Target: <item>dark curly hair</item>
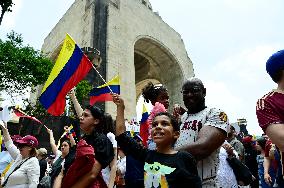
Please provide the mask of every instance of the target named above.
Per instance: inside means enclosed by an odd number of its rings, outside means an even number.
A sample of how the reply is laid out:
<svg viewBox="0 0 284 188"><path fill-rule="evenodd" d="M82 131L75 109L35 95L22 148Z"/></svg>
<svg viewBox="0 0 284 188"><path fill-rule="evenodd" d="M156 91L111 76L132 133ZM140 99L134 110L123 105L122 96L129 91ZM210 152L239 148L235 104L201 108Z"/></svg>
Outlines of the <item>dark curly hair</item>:
<svg viewBox="0 0 284 188"><path fill-rule="evenodd" d="M99 108L95 106L88 105L86 108L86 109L90 110L91 113L94 118L99 120L99 124L95 127L95 130L100 133L104 132L103 131L103 126L105 122L105 116L104 111Z"/></svg>
<svg viewBox="0 0 284 188"><path fill-rule="evenodd" d="M105 117L104 119L103 132L106 136L107 134L107 133L111 132L111 133L115 134L115 126L114 121L112 117L109 113L105 113L104 115Z"/></svg>
<svg viewBox="0 0 284 188"><path fill-rule="evenodd" d="M156 102L157 98L160 94L160 93L167 92L168 92L168 91L165 86L162 85L154 86L155 85L151 82L149 82L142 90L142 95L146 101L146 102L150 102L149 101L153 104Z"/></svg>

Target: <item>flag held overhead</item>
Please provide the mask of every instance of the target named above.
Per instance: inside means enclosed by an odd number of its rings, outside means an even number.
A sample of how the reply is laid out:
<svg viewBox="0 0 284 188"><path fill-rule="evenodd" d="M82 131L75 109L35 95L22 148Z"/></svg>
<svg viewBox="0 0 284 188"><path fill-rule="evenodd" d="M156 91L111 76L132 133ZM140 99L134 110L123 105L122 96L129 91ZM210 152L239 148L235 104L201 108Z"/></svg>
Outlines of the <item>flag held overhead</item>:
<svg viewBox="0 0 284 188"><path fill-rule="evenodd" d="M120 93L120 80L119 75L115 76L115 77L105 84L98 87L92 89L89 95L90 95L90 105L92 105L96 103L96 102L111 101L112 101L112 98L111 93L121 94Z"/></svg>
<svg viewBox="0 0 284 188"><path fill-rule="evenodd" d="M87 74L93 66L90 61L80 48L71 37L67 34L63 44L62 48L54 66L42 90L41 96L40 96L39 100L44 107L47 111L49 113L55 116L61 115L64 111L65 106L66 102L65 101L65 97L69 91L81 81Z"/></svg>

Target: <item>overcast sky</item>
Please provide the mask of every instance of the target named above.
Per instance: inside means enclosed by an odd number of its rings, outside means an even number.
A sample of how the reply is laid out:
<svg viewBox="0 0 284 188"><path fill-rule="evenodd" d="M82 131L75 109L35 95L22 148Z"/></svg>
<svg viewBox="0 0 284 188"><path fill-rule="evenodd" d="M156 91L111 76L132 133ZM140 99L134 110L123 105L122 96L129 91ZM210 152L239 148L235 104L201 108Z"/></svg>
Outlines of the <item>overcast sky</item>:
<svg viewBox="0 0 284 188"><path fill-rule="evenodd" d="M258 126L255 114L255 106L257 99L261 97L267 92L276 87L265 71L265 63L271 54L283 48L284 40L284 25L283 23L284 13L283 9L284 5L284 0L178 0L174 1L166 0L152 0L151 3L154 11L159 13L163 20L180 33L185 45L190 59L192 60L196 77L202 79L207 89L207 95L206 100L207 106L220 108L227 112L230 122L234 122L239 118L246 118L248 121L248 129L251 134L261 135L262 131ZM40 49L44 39L69 7L75 0L49 0L45 1L41 0L14 0L13 12L5 15L2 25L0 27L0 36L3 40L5 35L12 30L22 34L25 42L37 49Z"/></svg>

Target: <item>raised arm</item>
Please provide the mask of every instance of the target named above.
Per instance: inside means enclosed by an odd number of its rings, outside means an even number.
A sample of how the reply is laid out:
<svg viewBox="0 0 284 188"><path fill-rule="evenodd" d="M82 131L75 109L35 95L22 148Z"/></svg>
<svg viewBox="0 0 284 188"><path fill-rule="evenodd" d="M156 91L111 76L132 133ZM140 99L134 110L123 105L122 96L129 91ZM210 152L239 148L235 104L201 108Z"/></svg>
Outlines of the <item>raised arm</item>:
<svg viewBox="0 0 284 188"><path fill-rule="evenodd" d="M69 127L68 126L64 126L65 133L66 131L69 136L70 141L71 145L71 147L75 146L76 144L75 140L71 132L70 131Z"/></svg>
<svg viewBox="0 0 284 188"><path fill-rule="evenodd" d="M110 169L110 175L108 188L112 188L114 187L114 183L116 175L117 167L117 149L116 147L112 148L114 149L114 155L115 153L114 159L111 161L110 166L111 171Z"/></svg>
<svg viewBox="0 0 284 188"><path fill-rule="evenodd" d="M78 117L81 117L82 113L83 115L83 110L76 97L74 89L72 89L69 93L69 95L74 105L75 110Z"/></svg>
<svg viewBox="0 0 284 188"><path fill-rule="evenodd" d="M0 122L1 120L0 125L3 132L3 141L5 142L12 141L12 140L8 131L7 124L7 123L2 121L1 119Z"/></svg>
<svg viewBox="0 0 284 188"><path fill-rule="evenodd" d="M8 151L12 158L15 160L20 153L20 152L15 145L14 145L9 133L7 126L7 123L5 122L0 122L0 126L2 130L3 134L3 140ZM0 121L2 121L1 119Z"/></svg>
<svg viewBox="0 0 284 188"><path fill-rule="evenodd" d="M178 150L185 150L191 153L198 160L204 159L210 155L222 145L225 140L226 136L225 131L222 130L218 128L211 126L204 126L200 131L199 133L196 141L185 147L178 148Z"/></svg>
<svg viewBox="0 0 284 188"><path fill-rule="evenodd" d="M56 155L58 149L57 148L53 134L53 131L51 129L47 129L48 134L49 132L50 139L50 143L52 150L53 154Z"/></svg>
<svg viewBox="0 0 284 188"><path fill-rule="evenodd" d="M117 105L117 109L116 126L116 136L118 136L126 131L125 120L124 115L124 111L125 107L124 102L122 98L120 98L120 96L116 94L113 94L113 102Z"/></svg>

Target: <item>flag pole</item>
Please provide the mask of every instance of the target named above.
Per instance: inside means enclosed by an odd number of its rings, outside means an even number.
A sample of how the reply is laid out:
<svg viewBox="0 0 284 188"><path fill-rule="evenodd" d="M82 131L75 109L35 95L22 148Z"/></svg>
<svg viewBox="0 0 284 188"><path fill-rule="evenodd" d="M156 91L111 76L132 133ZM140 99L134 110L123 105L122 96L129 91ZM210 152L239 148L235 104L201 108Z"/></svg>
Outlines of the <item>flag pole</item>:
<svg viewBox="0 0 284 188"><path fill-rule="evenodd" d="M24 112L19 109L20 108L15 108L15 110L19 111L21 113L26 116L28 116L30 115L28 115ZM39 122L48 130L47 126L38 120L37 122ZM30 116L30 117L31 117L32 116ZM34 121L35 121L35 120L34 119Z"/></svg>
<svg viewBox="0 0 284 188"><path fill-rule="evenodd" d="M109 84L108 86L105 80L95 67L93 64L94 63L91 63L93 68L97 73L106 85L110 91L112 95L113 94L114 94L110 87L109 88Z"/></svg>

